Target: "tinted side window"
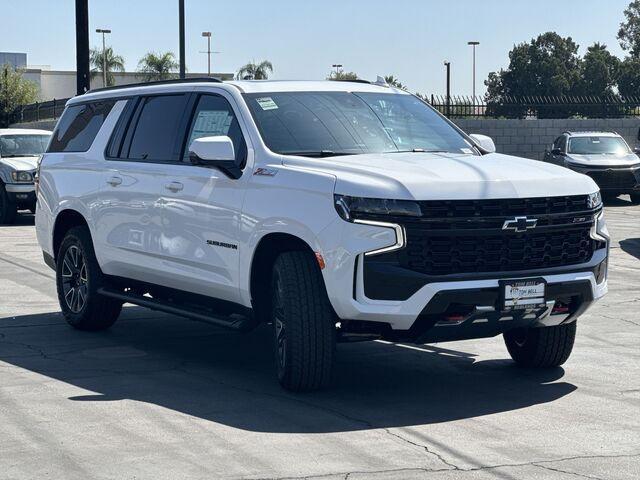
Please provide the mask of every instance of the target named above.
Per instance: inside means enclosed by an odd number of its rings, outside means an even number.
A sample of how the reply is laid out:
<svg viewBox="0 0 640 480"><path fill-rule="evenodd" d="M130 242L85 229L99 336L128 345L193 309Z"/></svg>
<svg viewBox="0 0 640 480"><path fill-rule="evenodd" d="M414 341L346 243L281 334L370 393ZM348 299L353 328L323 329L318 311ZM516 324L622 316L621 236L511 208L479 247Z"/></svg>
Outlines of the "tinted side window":
<svg viewBox="0 0 640 480"><path fill-rule="evenodd" d="M78 105L74 105L67 108L60 119L52 137L48 150L48 152L83 152L88 150L93 142L104 121L114 105L115 101L101 101Z"/></svg>
<svg viewBox="0 0 640 480"><path fill-rule="evenodd" d="M199 100L190 127L183 156L183 160L188 162L189 147L195 139L208 136L228 136L232 140L237 164L241 166L246 158L246 145L236 116L231 106L226 99L220 96L212 95L202 95Z"/></svg>
<svg viewBox="0 0 640 480"><path fill-rule="evenodd" d="M176 143L180 135L180 124L185 111L187 95L167 95L144 98L131 141L127 158L132 160L173 161L177 160L179 153Z"/></svg>

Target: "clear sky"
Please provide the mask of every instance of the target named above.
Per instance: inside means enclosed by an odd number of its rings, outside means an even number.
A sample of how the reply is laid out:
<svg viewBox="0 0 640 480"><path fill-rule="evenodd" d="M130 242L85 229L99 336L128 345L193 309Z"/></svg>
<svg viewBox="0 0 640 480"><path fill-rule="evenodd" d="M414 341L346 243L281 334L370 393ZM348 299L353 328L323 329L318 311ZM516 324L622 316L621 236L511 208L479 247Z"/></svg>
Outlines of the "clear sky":
<svg viewBox="0 0 640 480"><path fill-rule="evenodd" d="M213 71L235 72L246 61L268 59L274 64L274 79L322 79L336 62L366 78L375 79L376 75L394 74L413 91L441 94L445 87L443 60L452 61L452 92L467 95L472 91L472 56L467 40L481 41L477 51L478 91L484 91L483 81L489 72L508 65L508 53L514 44L526 41L547 30L574 38L584 52L587 46L597 41L607 44L614 53L622 57L623 53L615 37L628 0L247 0L186 0L186 29L187 69L192 72L206 72L206 43L200 32L207 30L213 31L212 49L222 52L212 56ZM52 69L75 69L74 0L1 0L0 51L26 52L31 65L50 65ZM114 31L107 40L125 59L127 70L134 70L139 59L148 51L178 51L178 0L89 0L91 45L100 46L101 38L94 28L109 28Z"/></svg>

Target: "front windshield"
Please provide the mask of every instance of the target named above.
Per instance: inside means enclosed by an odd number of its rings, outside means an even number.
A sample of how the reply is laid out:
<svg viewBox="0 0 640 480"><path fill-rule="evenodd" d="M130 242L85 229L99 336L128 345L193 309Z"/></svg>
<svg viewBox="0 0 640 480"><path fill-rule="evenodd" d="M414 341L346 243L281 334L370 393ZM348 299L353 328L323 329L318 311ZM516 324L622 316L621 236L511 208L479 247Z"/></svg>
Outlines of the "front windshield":
<svg viewBox="0 0 640 480"><path fill-rule="evenodd" d="M0 136L0 157L12 157L35 156L42 154L46 149L49 139L49 135L31 134L15 134L13 135L4 135Z"/></svg>
<svg viewBox="0 0 640 480"><path fill-rule="evenodd" d="M602 137L594 136L592 137L577 137L569 139L569 146L568 153L573 154L580 154L585 155L596 154L625 155L630 153L630 149L624 140L619 137Z"/></svg>
<svg viewBox="0 0 640 480"><path fill-rule="evenodd" d="M245 98L264 141L272 152L283 154L315 156L324 156L407 151L434 151L472 154L476 152L463 136L431 108L415 97L410 95L388 93L338 92L284 92L274 93L244 94Z"/></svg>

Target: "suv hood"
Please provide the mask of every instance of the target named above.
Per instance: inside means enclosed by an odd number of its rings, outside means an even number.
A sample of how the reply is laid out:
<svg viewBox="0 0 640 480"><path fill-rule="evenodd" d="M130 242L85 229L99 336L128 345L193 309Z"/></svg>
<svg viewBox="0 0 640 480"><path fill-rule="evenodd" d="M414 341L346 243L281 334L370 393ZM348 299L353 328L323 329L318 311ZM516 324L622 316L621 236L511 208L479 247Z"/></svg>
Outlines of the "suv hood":
<svg viewBox="0 0 640 480"><path fill-rule="evenodd" d="M39 156L31 156L29 157L4 157L0 158L0 163L9 167L16 171L32 171L36 169Z"/></svg>
<svg viewBox="0 0 640 480"><path fill-rule="evenodd" d="M417 153L368 154L317 159L285 157L282 164L329 173L336 177L335 193L363 197L424 200L455 199L516 198L589 194L597 191L598 187L589 177L552 164L494 153L482 156L441 153Z"/></svg>
<svg viewBox="0 0 640 480"><path fill-rule="evenodd" d="M566 159L572 163L587 166L619 166L628 167L628 166L640 164L640 158L634 153L623 155L606 155L600 154L590 155L568 154Z"/></svg>

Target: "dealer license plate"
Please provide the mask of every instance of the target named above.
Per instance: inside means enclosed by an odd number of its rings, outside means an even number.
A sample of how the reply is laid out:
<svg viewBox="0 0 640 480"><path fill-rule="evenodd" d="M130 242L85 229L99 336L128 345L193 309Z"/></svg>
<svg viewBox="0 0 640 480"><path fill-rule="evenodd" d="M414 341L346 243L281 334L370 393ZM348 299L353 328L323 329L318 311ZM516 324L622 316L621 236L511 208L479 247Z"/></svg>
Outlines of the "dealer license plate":
<svg viewBox="0 0 640 480"><path fill-rule="evenodd" d="M534 310L546 306L545 296L546 290L546 281L541 278L532 279L512 280L500 281L502 308L503 311L516 310Z"/></svg>

